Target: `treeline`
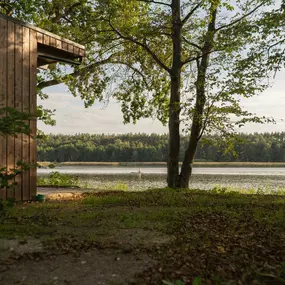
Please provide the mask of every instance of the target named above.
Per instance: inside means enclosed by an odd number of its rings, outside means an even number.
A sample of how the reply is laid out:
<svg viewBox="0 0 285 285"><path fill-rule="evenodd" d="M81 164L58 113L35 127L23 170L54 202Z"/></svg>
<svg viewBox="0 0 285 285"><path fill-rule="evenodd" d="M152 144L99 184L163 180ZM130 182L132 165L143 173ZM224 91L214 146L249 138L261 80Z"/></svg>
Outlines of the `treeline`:
<svg viewBox="0 0 285 285"><path fill-rule="evenodd" d="M57 135L47 135L43 138L38 140L38 161L63 162L69 161L78 162L164 162L167 160L168 140L167 135L163 135L153 134L149 135L145 134L124 134L120 135L88 134L66 135L61 134ZM207 138L212 143L200 143L197 151L196 160L201 161L228 162L232 161L251 162L285 162L285 132L280 133L246 134L240 134L241 141L236 139L233 143L236 154L231 153L225 153L225 145L216 143L220 141L219 137L212 136ZM187 144L187 138L182 136L180 157L181 161Z"/></svg>

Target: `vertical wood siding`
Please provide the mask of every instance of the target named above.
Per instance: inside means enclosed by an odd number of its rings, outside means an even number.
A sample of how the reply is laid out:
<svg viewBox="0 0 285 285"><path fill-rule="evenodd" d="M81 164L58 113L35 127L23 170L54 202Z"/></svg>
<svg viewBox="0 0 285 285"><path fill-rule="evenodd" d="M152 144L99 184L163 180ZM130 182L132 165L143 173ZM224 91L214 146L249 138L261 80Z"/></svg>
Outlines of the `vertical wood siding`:
<svg viewBox="0 0 285 285"><path fill-rule="evenodd" d="M30 114L30 56L30 29L24 26L23 31L23 87L23 111ZM22 200L30 200L30 173L25 171L22 175ZM30 136L26 135L22 135L22 161L25 163L30 163ZM30 122L25 122L28 124Z"/></svg>
<svg viewBox="0 0 285 285"><path fill-rule="evenodd" d="M0 19L0 108L3 108L7 107L7 97L6 93L7 87L7 33L8 35L7 28L7 21ZM0 136L0 168L5 167L7 163L7 154L6 150L7 148L6 137ZM2 199L6 199L7 195L6 194L6 189L0 189L0 198Z"/></svg>
<svg viewBox="0 0 285 285"><path fill-rule="evenodd" d="M15 29L15 108L19 111L23 111L23 27L16 24ZM15 138L15 162L22 161L22 142L23 136L19 133ZM22 200L22 175L18 175L15 180L16 180L15 193L15 200Z"/></svg>
<svg viewBox="0 0 285 285"><path fill-rule="evenodd" d="M10 107L14 108L15 106L15 24L11 22L8 22L8 66L7 73L8 71L7 80L7 106ZM7 169L11 169L15 168L15 137L11 136L7 138ZM7 198L11 198L12 200L15 196L15 193L14 188L11 188L7 190ZM14 180L10 182L15 182L15 180Z"/></svg>
<svg viewBox="0 0 285 285"><path fill-rule="evenodd" d="M20 111L27 112L32 114L36 114L36 84L37 62L37 33L31 29L0 18L0 108L5 107L12 107ZM26 122L31 126L31 136L23 135L12 136L7 138L0 137L0 168L5 167L9 169L13 169L19 160L25 163L36 163L36 144L34 138L36 134L36 118L30 122ZM12 198L16 200L28 200L33 198L36 194L36 169L32 169L15 178L16 186L9 189L4 189L0 191L0 199Z"/></svg>
<svg viewBox="0 0 285 285"><path fill-rule="evenodd" d="M30 99L30 111L32 114L36 112L37 106L37 97L36 93L37 79L37 39L36 41L37 34L35 30L30 30ZM36 142L37 120L35 116L30 122L30 128L31 132L30 141L30 163L35 165L37 161L36 157L37 147ZM37 191L36 188L36 180L37 176L36 172L36 168L32 168L30 171L30 196L33 197L35 196Z"/></svg>

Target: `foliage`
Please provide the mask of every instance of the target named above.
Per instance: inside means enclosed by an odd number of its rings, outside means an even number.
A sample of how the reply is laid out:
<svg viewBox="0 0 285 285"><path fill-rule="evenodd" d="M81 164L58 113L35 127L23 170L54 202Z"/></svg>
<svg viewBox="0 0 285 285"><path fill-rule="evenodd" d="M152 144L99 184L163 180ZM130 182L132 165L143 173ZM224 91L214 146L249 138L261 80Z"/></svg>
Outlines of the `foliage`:
<svg viewBox="0 0 285 285"><path fill-rule="evenodd" d="M194 280L192 285L202 285L202 281L201 277L196 277ZM217 285L219 284L214 284Z"/></svg>
<svg viewBox="0 0 285 285"><path fill-rule="evenodd" d="M32 167L36 167L35 166L18 161L16 164L16 167L12 169L7 169L6 167L0 168L0 189L6 188L10 188L16 185L16 182L11 182L15 177L26 171Z"/></svg>
<svg viewBox="0 0 285 285"><path fill-rule="evenodd" d="M185 283L183 281L179 280L174 281L174 282L164 280L163 279L162 284L167 285L185 285ZM193 285L198 285L194 283L193 283Z"/></svg>
<svg viewBox="0 0 285 285"><path fill-rule="evenodd" d="M270 85L269 78L283 59L281 51L284 43L283 22L283 6L274 5L275 1L266 0L220 1L135 1L99 0L89 1L85 0L51 1L37 0L31 5L32 0L20 0L20 5L11 0L11 14L20 17L24 15L37 25L86 45L87 49L86 66L75 67L66 77L66 65L50 65L49 69L39 75L39 89L65 82L74 96L80 96L85 102L86 106L91 106L96 100L106 103L111 97L121 102L125 122L135 122L142 117L156 117L164 124L169 123L170 138L168 163L169 185L175 188L179 183L185 185L189 177L198 142L205 134L219 133L226 137L235 133L236 129L248 122L268 122L270 119L245 111L240 104L241 98L248 98L260 93ZM190 134L182 168L179 176L178 159L180 148L180 121L185 125L184 132Z"/></svg>
<svg viewBox="0 0 285 285"><path fill-rule="evenodd" d="M149 135L145 134L127 134L119 135L89 134L67 135L60 134L58 135L46 135L44 139L38 139L38 161L63 162L71 161L77 162L164 162L167 160L168 146L168 140L167 135L163 135L153 134ZM246 162L285 162L285 133L256 133L254 134L239 134L238 138L231 140L233 152L228 150L228 143L224 141L222 137L215 135L209 136L205 136L204 140L199 143L196 155L196 161L233 162L231 161ZM181 137L180 161L182 161L187 144L187 137Z"/></svg>
<svg viewBox="0 0 285 285"><path fill-rule="evenodd" d="M27 113L21 112L15 109L10 107L5 107L7 108L1 108L0 111L0 136L7 135L12 135L23 134L30 135L30 131L29 124L26 122L31 119L31 115Z"/></svg>
<svg viewBox="0 0 285 285"><path fill-rule="evenodd" d="M0 2L0 12L8 15L17 17L27 21L31 21L34 15L35 16L36 14L36 7L32 6L35 4L33 0L6 0Z"/></svg>
<svg viewBox="0 0 285 285"><path fill-rule="evenodd" d="M30 130L29 121L33 118L30 114L16 110L15 108L7 107L0 109L0 136L16 136L20 134L30 135ZM15 182L11 182L14 178L30 168L34 165L29 165L23 162L18 161L15 168L9 169L5 167L0 168L0 189L9 188L15 185Z"/></svg>
<svg viewBox="0 0 285 285"><path fill-rule="evenodd" d="M14 202L11 200L10 199L6 200L5 201L0 199L0 223L3 223L9 216L9 210L14 206Z"/></svg>
<svg viewBox="0 0 285 285"><path fill-rule="evenodd" d="M56 124L56 122L54 118L53 120L54 112L57 110L52 110L44 108L42 105L38 105L40 106L37 106L37 111L39 119L40 120L47 125L55 126Z"/></svg>
<svg viewBox="0 0 285 285"><path fill-rule="evenodd" d="M60 187L79 187L79 178L72 175L64 174L62 174L58 172L53 172L48 176L50 177L38 177L37 180L37 185L40 186Z"/></svg>

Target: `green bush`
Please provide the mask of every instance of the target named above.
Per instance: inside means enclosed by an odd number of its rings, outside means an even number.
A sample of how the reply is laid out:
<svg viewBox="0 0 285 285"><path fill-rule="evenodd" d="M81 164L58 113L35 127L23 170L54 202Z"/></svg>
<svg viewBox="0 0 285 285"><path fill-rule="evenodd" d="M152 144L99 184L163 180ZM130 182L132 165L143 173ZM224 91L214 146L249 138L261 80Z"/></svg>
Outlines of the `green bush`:
<svg viewBox="0 0 285 285"><path fill-rule="evenodd" d="M16 167L12 169L7 169L6 167L0 168L0 189L6 188L10 188L14 186L16 184L12 182L11 183L16 176L28 170L34 166L19 161L18 163L17 161Z"/></svg>
<svg viewBox="0 0 285 285"><path fill-rule="evenodd" d="M80 187L79 184L79 178L75 176L67 174L62 174L58 172L52 172L49 177L38 177L37 180L37 185L39 186L43 186L62 187Z"/></svg>

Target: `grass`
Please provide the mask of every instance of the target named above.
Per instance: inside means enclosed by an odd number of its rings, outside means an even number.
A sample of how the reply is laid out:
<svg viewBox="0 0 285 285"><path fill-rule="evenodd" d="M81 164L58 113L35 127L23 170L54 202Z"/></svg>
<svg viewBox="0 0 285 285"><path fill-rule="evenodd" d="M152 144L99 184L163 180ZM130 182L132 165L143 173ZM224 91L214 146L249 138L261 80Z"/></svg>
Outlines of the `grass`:
<svg viewBox="0 0 285 285"><path fill-rule="evenodd" d="M48 249L56 247L58 251L67 249L66 242L71 244L67 247L71 249L75 240L77 251L79 243L83 249L96 245L118 248L123 248L127 245L135 250L146 251L156 262L153 268L137 276L137 284L162 284L162 280L175 284L175 280L183 280L184 284L191 284L197 276L201 276L201 284L228 284L224 282L237 282L233 284L271 284L266 282L279 280L279 274L285 254L285 195L242 194L224 189L216 189L212 191L156 189L143 192L133 192L115 191L84 194L81 199L74 201L49 201L44 204L19 204L9 209L5 219L0 220L0 238L17 238L22 240L31 237L39 238L44 241ZM157 239L162 243L152 243ZM220 279L219 283L213 281Z"/></svg>
<svg viewBox="0 0 285 285"><path fill-rule="evenodd" d="M262 188L256 188L258 189L252 188L247 188L235 187L231 186L225 187L221 185L216 185L215 187L208 191L209 192L215 194L242 194L251 195L255 194L262 195L277 195L284 196L285 194L285 188L280 186L277 188L273 187L269 185L266 185Z"/></svg>
<svg viewBox="0 0 285 285"><path fill-rule="evenodd" d="M117 182L112 184L113 183L106 183L102 184L99 186L94 187L94 190L100 190L117 191L127 191L129 189L128 185L125 184L120 181Z"/></svg>

